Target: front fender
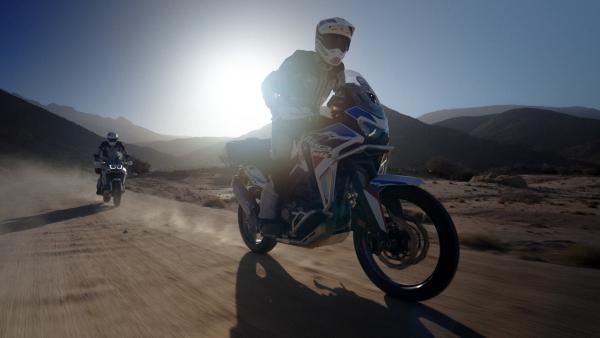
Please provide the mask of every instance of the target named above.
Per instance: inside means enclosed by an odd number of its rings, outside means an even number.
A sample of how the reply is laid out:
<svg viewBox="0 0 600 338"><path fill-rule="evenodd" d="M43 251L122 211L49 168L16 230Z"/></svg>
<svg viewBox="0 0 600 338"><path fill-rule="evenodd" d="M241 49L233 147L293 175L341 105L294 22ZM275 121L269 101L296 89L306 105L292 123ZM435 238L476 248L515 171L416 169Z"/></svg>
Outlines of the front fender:
<svg viewBox="0 0 600 338"><path fill-rule="evenodd" d="M386 232L385 219L382 207L381 193L387 188L406 186L419 186L424 182L420 179L415 177L395 175L379 175L372 179L362 193L363 199L362 199L368 207L371 215L370 219L377 223L379 229Z"/></svg>
<svg viewBox="0 0 600 338"><path fill-rule="evenodd" d="M418 178L409 176L393 175L379 175L372 179L369 183L369 185L373 186L376 190L380 191L384 188L390 186L407 186L405 185L412 186L418 186L423 184L423 180Z"/></svg>

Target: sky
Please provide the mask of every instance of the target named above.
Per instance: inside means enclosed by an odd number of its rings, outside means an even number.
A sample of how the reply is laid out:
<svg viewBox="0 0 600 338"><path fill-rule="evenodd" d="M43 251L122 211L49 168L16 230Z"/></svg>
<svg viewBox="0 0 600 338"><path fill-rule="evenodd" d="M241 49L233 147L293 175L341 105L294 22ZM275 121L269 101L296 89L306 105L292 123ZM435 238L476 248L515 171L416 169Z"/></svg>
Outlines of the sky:
<svg viewBox="0 0 600 338"><path fill-rule="evenodd" d="M349 52L344 60L346 67L360 72L369 82L384 104L405 114L415 117L439 109L499 104L600 107L600 1L507 0L501 1L416 1L359 1L339 0L317 1L143 1L139 0L105 1L19 1L3 0L0 4L0 88L46 104L52 102L72 106L80 111L111 117L123 116L137 124L165 134L192 136L237 136L270 122L270 114L262 99L260 85L263 79L297 49L313 50L315 24L321 19L334 16L344 17L357 27Z"/></svg>

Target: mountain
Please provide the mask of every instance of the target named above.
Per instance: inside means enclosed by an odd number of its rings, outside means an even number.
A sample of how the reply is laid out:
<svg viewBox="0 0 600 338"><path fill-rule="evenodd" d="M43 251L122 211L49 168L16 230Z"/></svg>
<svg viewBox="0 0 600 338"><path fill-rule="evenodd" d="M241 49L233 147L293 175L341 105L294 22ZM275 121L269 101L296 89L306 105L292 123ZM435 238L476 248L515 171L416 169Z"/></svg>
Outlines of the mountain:
<svg viewBox="0 0 600 338"><path fill-rule="evenodd" d="M33 158L40 159L54 163L70 164L88 168L92 167L93 160L92 155L103 140L103 138L77 124L50 112L25 100L0 90L0 155L23 158ZM169 168L174 161L173 157L161 153L151 148L131 145L126 147L130 153L140 159L150 163L155 168Z"/></svg>
<svg viewBox="0 0 600 338"><path fill-rule="evenodd" d="M539 152L516 145L502 145L492 141L440 126L430 125L386 108L391 134L390 142L395 148L390 159L391 167L422 170L429 159L440 157L463 164L477 170L518 163L525 164L559 163L564 160L554 154ZM0 154L42 157L47 160L62 162L72 162L91 167L91 155L103 138L81 126L21 99L4 92L0 92ZM220 159L227 138L191 138L171 141L139 144L127 144L128 150L135 156L150 163L156 169L191 168L205 166L221 165ZM239 138L269 136L270 124ZM149 147L149 145L170 153L166 154ZM588 151L582 148L578 148L582 152ZM590 142L589 147L597 146Z"/></svg>
<svg viewBox="0 0 600 338"><path fill-rule="evenodd" d="M222 166L223 164L221 157L224 153L225 143L233 138L226 137L194 137L190 138L183 138L165 141L158 141L139 144L176 157L176 162L175 167L178 169L190 169L204 167Z"/></svg>
<svg viewBox="0 0 600 338"><path fill-rule="evenodd" d="M478 138L459 131L452 130L444 127L426 124L414 118L402 114L392 109L385 107L390 129L390 144L396 148L391 152L390 167L397 168L423 170L428 160L436 158L442 158L465 165L474 169L481 170L493 167L521 164L540 165L544 163L565 163L560 157L553 154L536 152L519 146L500 145L495 142ZM251 137L268 138L270 133L270 125L243 135L240 139Z"/></svg>
<svg viewBox="0 0 600 338"><path fill-rule="evenodd" d="M239 137L236 139L257 138L270 138L271 136L271 124L268 124L258 129L254 130Z"/></svg>
<svg viewBox="0 0 600 338"><path fill-rule="evenodd" d="M495 105L493 106L486 106L466 108L446 109L432 112L425 114L418 118L421 121L430 124L435 124L439 122L453 118L467 116L478 116L496 114L502 113L510 110L522 108L532 108L550 110L573 116L597 119L600 119L600 110L586 107L546 107L517 105Z"/></svg>
<svg viewBox="0 0 600 338"><path fill-rule="evenodd" d="M143 146L150 147L158 151L175 156L181 156L205 149L220 143L224 143L232 138L226 137L191 137L189 138L180 138L163 141L143 142L137 144Z"/></svg>
<svg viewBox="0 0 600 338"><path fill-rule="evenodd" d="M88 113L81 112L76 110L72 107L53 103L45 105L30 99L30 102L42 108L77 124L103 137L110 131L117 131L122 141L128 143L135 143L148 142L173 139L176 136L163 135L137 125L123 117L115 118L110 118Z"/></svg>
<svg viewBox="0 0 600 338"><path fill-rule="evenodd" d="M140 143L139 144L176 157L176 167L179 169L187 169L204 167L223 166L222 156L225 154L225 145L228 141L236 139L244 139L253 137L260 138L270 138L271 130L271 125L269 124L236 138L222 137L203 137L181 138L165 141L160 141Z"/></svg>
<svg viewBox="0 0 600 338"><path fill-rule="evenodd" d="M572 116L554 111L534 108L518 108L498 114L481 116L459 117L439 122L435 126L441 126L461 131L482 139L491 140L501 144L523 146L536 151L554 152L564 157L584 161L600 163L600 120Z"/></svg>
<svg viewBox="0 0 600 338"><path fill-rule="evenodd" d="M400 168L423 169L427 161L434 158L442 158L465 165L476 170L481 170L493 167L506 166L517 164L540 165L544 163L558 164L565 162L559 156L549 153L538 152L516 145L502 145L490 140L483 139L458 131L435 125L430 125L411 117L399 113L387 107L385 107L390 129L390 142L395 148L390 159L391 167Z"/></svg>

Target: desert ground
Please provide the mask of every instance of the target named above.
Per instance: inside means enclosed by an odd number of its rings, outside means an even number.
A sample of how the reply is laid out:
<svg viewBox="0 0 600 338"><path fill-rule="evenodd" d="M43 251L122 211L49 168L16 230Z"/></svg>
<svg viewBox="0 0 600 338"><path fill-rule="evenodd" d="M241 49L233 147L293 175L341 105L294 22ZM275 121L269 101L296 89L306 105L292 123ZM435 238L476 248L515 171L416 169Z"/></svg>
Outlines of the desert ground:
<svg viewBox="0 0 600 338"><path fill-rule="evenodd" d="M416 304L390 300L367 279L357 262L350 238L341 244L310 250L279 244L268 256L249 253L238 234L234 200L228 187L228 174L225 170L154 173L130 179L121 207L115 208L94 196L95 176L77 171L58 170L36 165L23 165L16 169L0 169L0 286L0 337L172 337L438 337L516 336L531 337L600 336L600 272L595 254L600 236L600 179L596 177L524 176L528 188L515 188L492 183L427 179L424 187L442 200L454 219L462 244L460 266L453 282L445 292L431 300Z"/></svg>

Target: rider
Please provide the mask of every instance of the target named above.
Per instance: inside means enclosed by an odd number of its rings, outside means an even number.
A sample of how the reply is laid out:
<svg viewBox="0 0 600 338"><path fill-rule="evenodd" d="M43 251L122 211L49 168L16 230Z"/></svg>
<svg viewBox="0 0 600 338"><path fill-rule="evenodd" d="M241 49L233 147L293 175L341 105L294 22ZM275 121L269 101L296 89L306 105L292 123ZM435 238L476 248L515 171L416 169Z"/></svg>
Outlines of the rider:
<svg viewBox="0 0 600 338"><path fill-rule="evenodd" d="M279 212L278 203L281 198L286 198L285 180L290 170L291 151L294 139L300 136L307 127L310 117L318 116L320 107L328 97L330 93L337 85L340 73L344 71L342 60L349 48L352 36L355 30L354 26L344 19L337 17L322 20L316 26L315 51L297 50L283 62L279 69L269 74L262 84L263 97L272 114L271 156L273 163L270 181L263 190L261 196L261 206L259 216L262 233L266 235L278 235L284 231L284 225L279 222L277 216Z"/></svg>
<svg viewBox="0 0 600 338"><path fill-rule="evenodd" d="M100 145L94 156L95 162L101 162L116 157L120 152L127 159L129 156L124 146L118 139L119 137L117 133L113 131L107 133L106 138ZM102 192L101 181L102 176L101 171L97 169L96 172L100 174L97 183L97 189L96 194L101 196Z"/></svg>

